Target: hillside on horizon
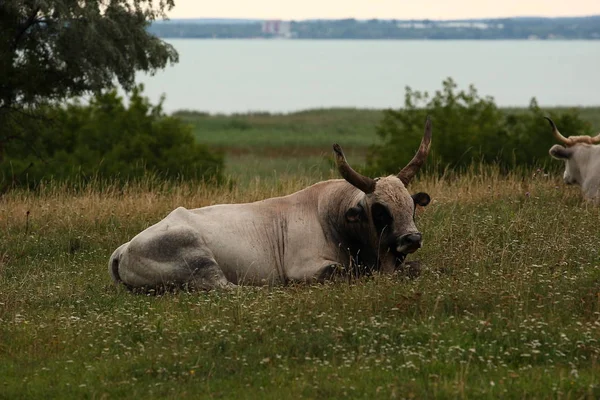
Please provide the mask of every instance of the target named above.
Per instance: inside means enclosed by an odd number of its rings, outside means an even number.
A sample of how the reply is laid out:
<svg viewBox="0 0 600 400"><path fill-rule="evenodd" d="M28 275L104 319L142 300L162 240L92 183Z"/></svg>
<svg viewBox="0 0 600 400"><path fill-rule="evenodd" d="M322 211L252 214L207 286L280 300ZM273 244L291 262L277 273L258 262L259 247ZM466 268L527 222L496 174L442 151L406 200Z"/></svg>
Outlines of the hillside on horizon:
<svg viewBox="0 0 600 400"><path fill-rule="evenodd" d="M432 19L414 18L392 19L386 18L364 19L348 17L349 18L317 18L295 19L273 18L232 18L210 17L173 18L166 20L158 20L153 23L186 23L209 24L218 23L222 24L235 23L254 23L273 20L296 22L308 22L339 21L354 20L360 22L366 22L375 20L385 22L404 22L421 21L444 22L463 22L474 21L478 22L485 21L512 20L519 20L523 21L532 20L573 20L591 18L599 18L600 14L593 14L591 15L557 17L547 17L543 16L527 15L504 17L470 18L448 19Z"/></svg>
<svg viewBox="0 0 600 400"><path fill-rule="evenodd" d="M350 18L344 19L278 20L202 18L176 19L155 22L148 28L150 32L162 38L233 38L240 39L273 38L296 39L422 39L439 40L450 39L487 40L502 39L525 40L600 40L600 15L578 17L548 17L520 16L509 18L463 19L443 20L415 19L377 19L361 20Z"/></svg>

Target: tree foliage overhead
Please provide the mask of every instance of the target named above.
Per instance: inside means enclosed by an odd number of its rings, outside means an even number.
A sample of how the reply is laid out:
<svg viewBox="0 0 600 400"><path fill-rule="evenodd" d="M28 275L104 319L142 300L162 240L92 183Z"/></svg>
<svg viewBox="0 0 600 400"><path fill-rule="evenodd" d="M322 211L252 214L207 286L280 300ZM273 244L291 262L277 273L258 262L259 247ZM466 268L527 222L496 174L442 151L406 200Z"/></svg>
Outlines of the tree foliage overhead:
<svg viewBox="0 0 600 400"><path fill-rule="evenodd" d="M127 91L133 87L135 72L139 70L151 73L179 60L173 47L147 32L148 25L157 18L164 18L166 12L174 6L174 0L4 0L0 3L0 118L10 110L19 110L48 101L56 101L93 92L112 86L116 79Z"/></svg>

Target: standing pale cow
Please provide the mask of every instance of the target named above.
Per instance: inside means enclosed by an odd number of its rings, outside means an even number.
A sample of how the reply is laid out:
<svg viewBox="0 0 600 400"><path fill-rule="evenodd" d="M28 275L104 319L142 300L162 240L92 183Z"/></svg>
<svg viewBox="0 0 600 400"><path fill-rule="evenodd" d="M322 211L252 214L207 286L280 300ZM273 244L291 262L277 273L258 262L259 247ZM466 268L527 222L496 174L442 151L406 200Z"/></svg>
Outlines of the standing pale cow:
<svg viewBox="0 0 600 400"><path fill-rule="evenodd" d="M586 136L570 136L567 138L560 133L555 124L550 118L544 117L549 121L554 135L563 145L553 145L549 151L551 156L557 159L565 161L565 169L563 177L565 183L569 185L573 184L580 185L584 198L597 202L600 202L600 145L600 133L594 137Z"/></svg>
<svg viewBox="0 0 600 400"><path fill-rule="evenodd" d="M425 161L429 151L432 136L431 123L427 118L424 135L416 156L396 175L373 179L359 174L349 166L339 145L333 145L338 170L344 178L321 182L287 196L268 199L251 203L218 205L189 210L182 207L177 208L161 221L145 230L115 250L110 258L108 268L114 282L124 284L130 289L181 286L193 289L206 289L227 287L236 284L282 284L292 281L319 281L344 272L355 274L374 270L392 272L401 265L407 254L414 252L422 246L422 237L414 222L416 205L426 206L431 198L425 193L409 194L406 187Z"/></svg>

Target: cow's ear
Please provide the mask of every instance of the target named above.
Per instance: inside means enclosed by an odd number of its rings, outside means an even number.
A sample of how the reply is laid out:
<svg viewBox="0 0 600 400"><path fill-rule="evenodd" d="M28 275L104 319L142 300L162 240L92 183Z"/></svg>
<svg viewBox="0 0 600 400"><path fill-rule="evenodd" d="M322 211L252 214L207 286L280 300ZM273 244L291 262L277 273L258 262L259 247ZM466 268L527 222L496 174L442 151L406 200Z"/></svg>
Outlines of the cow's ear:
<svg viewBox="0 0 600 400"><path fill-rule="evenodd" d="M573 154L573 150L571 148L567 148L560 145L556 145L552 146L549 152L552 157L561 160L569 159L572 155Z"/></svg>
<svg viewBox="0 0 600 400"><path fill-rule="evenodd" d="M430 197L427 193L421 192L420 192L413 195L412 194L413 201L414 199L415 204L425 207L426 206L430 203Z"/></svg>
<svg viewBox="0 0 600 400"><path fill-rule="evenodd" d="M346 211L345 216L346 220L349 222L360 222L364 215L364 211L363 207L359 204L359 205L350 208Z"/></svg>

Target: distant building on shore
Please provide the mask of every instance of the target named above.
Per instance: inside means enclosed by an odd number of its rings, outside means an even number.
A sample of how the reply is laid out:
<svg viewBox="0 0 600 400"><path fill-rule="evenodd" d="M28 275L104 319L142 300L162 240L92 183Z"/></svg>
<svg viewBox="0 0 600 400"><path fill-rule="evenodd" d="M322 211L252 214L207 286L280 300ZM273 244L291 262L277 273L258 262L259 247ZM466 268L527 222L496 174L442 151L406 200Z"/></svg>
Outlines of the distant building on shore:
<svg viewBox="0 0 600 400"><path fill-rule="evenodd" d="M401 29L425 29L436 28L459 29L477 29L481 30L492 29L504 29L504 23L494 23L478 21L410 21L406 22L400 22L395 25Z"/></svg>
<svg viewBox="0 0 600 400"><path fill-rule="evenodd" d="M291 21L273 20L266 20L262 22L262 33L272 35L276 37L283 38L289 38L292 36L291 29Z"/></svg>

